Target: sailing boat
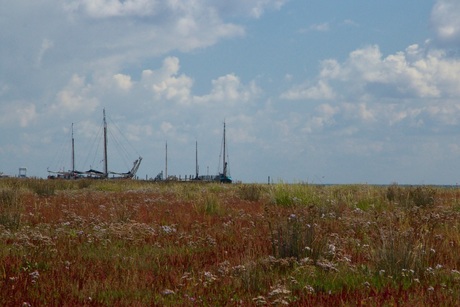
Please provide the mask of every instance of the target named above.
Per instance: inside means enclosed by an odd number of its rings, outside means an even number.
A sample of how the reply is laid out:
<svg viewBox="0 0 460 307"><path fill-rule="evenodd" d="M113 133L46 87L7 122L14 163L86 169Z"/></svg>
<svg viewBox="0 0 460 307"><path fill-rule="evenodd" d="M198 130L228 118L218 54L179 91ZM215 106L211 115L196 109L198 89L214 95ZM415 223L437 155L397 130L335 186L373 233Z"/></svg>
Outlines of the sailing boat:
<svg viewBox="0 0 460 307"><path fill-rule="evenodd" d="M140 157L133 162L133 166L129 172L123 173L109 171L108 167L107 140L107 123L106 118L105 109L103 109L103 127L104 155L103 160L104 164L103 171L92 169L83 172L75 170L75 149L74 145L73 124L72 125L72 170L66 171L52 171L48 170L48 173L57 175L49 175L48 178L51 179L59 178L66 179L89 178L100 179L107 179L111 174L113 179L130 179L134 178L138 170L142 160L142 157Z"/></svg>

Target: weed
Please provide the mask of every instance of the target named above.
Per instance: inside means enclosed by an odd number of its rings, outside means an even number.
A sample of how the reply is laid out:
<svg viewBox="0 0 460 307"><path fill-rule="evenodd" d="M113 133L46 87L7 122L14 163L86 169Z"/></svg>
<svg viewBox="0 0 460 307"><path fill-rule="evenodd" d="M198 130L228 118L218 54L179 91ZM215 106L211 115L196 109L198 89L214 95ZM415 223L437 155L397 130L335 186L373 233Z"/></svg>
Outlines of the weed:
<svg viewBox="0 0 460 307"><path fill-rule="evenodd" d="M198 212L207 214L208 215L219 215L223 214L223 208L218 197L214 194L210 193L206 193L201 200L196 206Z"/></svg>
<svg viewBox="0 0 460 307"><path fill-rule="evenodd" d="M318 198L315 192L316 187L305 184L297 185L280 184L271 186L270 192L271 196L271 202L274 204L285 207L291 207L301 205L308 205L313 204L317 202Z"/></svg>
<svg viewBox="0 0 460 307"><path fill-rule="evenodd" d="M244 200L251 201L257 201L260 199L262 192L262 188L260 185L252 184L244 184L239 187L238 192L239 197Z"/></svg>
<svg viewBox="0 0 460 307"><path fill-rule="evenodd" d="M433 206L435 202L436 190L433 188L425 186L411 187L401 187L396 184L392 184L387 188L386 195L387 199L391 202L396 202L400 205L404 207L409 207L415 206L420 207Z"/></svg>
<svg viewBox="0 0 460 307"><path fill-rule="evenodd" d="M8 229L15 229L19 228L21 218L21 214L24 210L20 191L15 188L10 189L5 189L0 192L0 225L2 225Z"/></svg>
<svg viewBox="0 0 460 307"><path fill-rule="evenodd" d="M272 252L275 257L282 258L288 258L292 257L299 259L306 257L311 258L315 264L322 255L327 242L318 230L319 226L313 220L299 214L291 213L287 218L281 219L274 219L269 222L270 233L272 246Z"/></svg>
<svg viewBox="0 0 460 307"><path fill-rule="evenodd" d="M61 184L57 181L49 180L27 180L27 186L36 194L40 196L51 196L55 194L57 184Z"/></svg>
<svg viewBox="0 0 460 307"><path fill-rule="evenodd" d="M417 187L410 190L409 195L410 199L411 199L415 206L420 207L433 206L435 202L436 190L430 187Z"/></svg>

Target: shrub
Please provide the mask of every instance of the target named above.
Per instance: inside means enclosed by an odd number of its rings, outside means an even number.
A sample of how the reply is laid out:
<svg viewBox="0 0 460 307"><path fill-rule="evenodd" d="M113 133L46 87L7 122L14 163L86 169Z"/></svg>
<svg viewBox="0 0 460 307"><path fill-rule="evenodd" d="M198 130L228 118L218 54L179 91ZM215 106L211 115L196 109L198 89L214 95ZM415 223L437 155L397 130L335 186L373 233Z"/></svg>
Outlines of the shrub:
<svg viewBox="0 0 460 307"><path fill-rule="evenodd" d="M282 258L288 258L293 257L299 259L306 257L312 259L314 263L322 256L326 243L325 238L320 235L319 226L311 220L309 221L304 217L296 214L292 214L288 217L279 221L275 219L269 222L270 233L272 246L272 252L275 257Z"/></svg>
<svg viewBox="0 0 460 307"><path fill-rule="evenodd" d="M434 205L435 201L436 191L434 188L422 186L415 187L401 187L396 184L393 184L388 187L386 191L386 195L387 199L391 202L396 202L403 206L412 206L423 207L430 206Z"/></svg>
<svg viewBox="0 0 460 307"><path fill-rule="evenodd" d="M430 206L434 205L435 201L436 190L432 188L428 187L417 187L415 188L410 190L409 195L410 198L416 207L423 207Z"/></svg>
<svg viewBox="0 0 460 307"><path fill-rule="evenodd" d="M210 215L220 215L223 213L223 209L218 198L215 194L213 194L207 193L209 194L205 194L203 198L197 203L196 207L198 211L199 212L204 213Z"/></svg>
<svg viewBox="0 0 460 307"><path fill-rule="evenodd" d="M422 230L413 228L406 231L399 231L391 229L380 231L380 240L379 244L376 248L375 259L376 269L376 273L384 274L386 276L391 276L392 279L397 281L409 278L421 278L429 265L432 255L429 245L430 243L424 236L429 233L428 229Z"/></svg>
<svg viewBox="0 0 460 307"><path fill-rule="evenodd" d="M270 191L271 197L271 202L274 204L285 207L291 207L299 205L308 205L318 202L317 187L305 184L278 184L272 186Z"/></svg>
<svg viewBox="0 0 460 307"><path fill-rule="evenodd" d="M55 180L57 181L51 180L42 180L39 179L35 180L28 180L27 183L28 188L30 189L36 194L40 196L51 196L55 194L56 186L58 184L60 184L56 182L62 180Z"/></svg>
<svg viewBox="0 0 460 307"><path fill-rule="evenodd" d="M239 187L238 192L239 197L244 200L251 201L257 201L260 199L262 192L262 188L260 185L252 184L244 184Z"/></svg>
<svg viewBox="0 0 460 307"><path fill-rule="evenodd" d="M78 179L78 184L77 184L79 189L83 189L88 188L90 187L92 182L94 181L90 179Z"/></svg>
<svg viewBox="0 0 460 307"><path fill-rule="evenodd" d="M386 195L387 199L391 202L402 202L400 201L406 202L408 198L408 196L404 189L397 184L395 183L394 183L387 187L386 191Z"/></svg>
<svg viewBox="0 0 460 307"><path fill-rule="evenodd" d="M15 229L19 228L21 216L23 209L22 201L20 193L18 189L10 189L2 190L0 194L0 224L9 229Z"/></svg>

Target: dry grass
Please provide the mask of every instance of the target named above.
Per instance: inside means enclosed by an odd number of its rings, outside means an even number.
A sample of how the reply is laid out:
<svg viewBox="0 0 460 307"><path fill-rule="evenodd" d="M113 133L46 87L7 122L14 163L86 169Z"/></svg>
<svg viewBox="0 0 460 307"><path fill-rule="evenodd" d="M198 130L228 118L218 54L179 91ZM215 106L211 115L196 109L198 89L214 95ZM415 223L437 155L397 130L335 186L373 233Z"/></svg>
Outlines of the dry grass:
<svg viewBox="0 0 460 307"><path fill-rule="evenodd" d="M133 181L40 181L7 179L0 182L0 305L130 305L183 305L278 305L289 304L310 306L347 305L446 305L454 306L460 304L460 258L458 254L460 239L460 209L457 189L426 187L402 187L285 185L158 184Z"/></svg>

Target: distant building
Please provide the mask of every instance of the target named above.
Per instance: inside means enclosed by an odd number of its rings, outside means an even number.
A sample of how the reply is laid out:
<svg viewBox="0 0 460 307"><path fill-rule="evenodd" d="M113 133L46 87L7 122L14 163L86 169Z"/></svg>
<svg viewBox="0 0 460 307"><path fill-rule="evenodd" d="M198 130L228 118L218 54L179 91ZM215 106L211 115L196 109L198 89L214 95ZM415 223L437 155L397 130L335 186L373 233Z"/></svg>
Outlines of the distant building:
<svg viewBox="0 0 460 307"><path fill-rule="evenodd" d="M19 171L18 177L21 178L27 178L27 168L25 167L21 167L20 166Z"/></svg>

